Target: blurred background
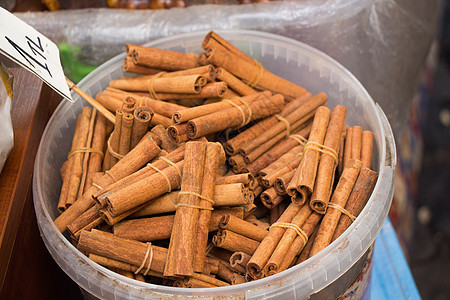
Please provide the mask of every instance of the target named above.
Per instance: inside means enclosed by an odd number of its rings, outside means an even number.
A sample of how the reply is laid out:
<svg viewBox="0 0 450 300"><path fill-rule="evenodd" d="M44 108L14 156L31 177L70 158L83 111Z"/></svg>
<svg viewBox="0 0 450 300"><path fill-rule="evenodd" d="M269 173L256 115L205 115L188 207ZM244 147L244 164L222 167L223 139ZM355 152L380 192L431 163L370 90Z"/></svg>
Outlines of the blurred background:
<svg viewBox="0 0 450 300"><path fill-rule="evenodd" d="M307 43L335 58L351 71L365 86L387 114L396 138L398 158L396 172L394 200L391 209L390 216L421 295L425 299L450 299L450 287L444 279L450 276L450 48L450 6L447 1L384 0L374 1L341 1L347 5L339 9L339 1L313 1L316 5L315 10L307 7L308 3L304 1L271 3L266 6L256 2L270 1L206 1L187 0L109 1L103 0L81 1L0 0L0 6L8 9L46 35L58 44L66 75L76 83L101 63L123 50L123 32L135 43L140 43L164 36L193 30L193 27L182 28L187 19L197 23L195 29L204 29L196 17L211 9L211 4L222 4L213 8L224 12L217 12L217 23L212 24L224 29L233 28L261 30L284 35ZM101 10L106 7L142 10L134 24L120 24L122 32L113 30L116 35L112 40L109 26L128 14L121 9L116 12ZM93 18L92 25L78 19L82 16ZM136 35L130 34L130 28L142 30ZM254 4L246 10L237 4ZM264 20L252 19L252 10L257 15ZM325 12L325 18L316 17ZM86 7L92 10L79 12ZM174 19L185 19L177 23ZM286 15L293 8L297 9Z"/></svg>

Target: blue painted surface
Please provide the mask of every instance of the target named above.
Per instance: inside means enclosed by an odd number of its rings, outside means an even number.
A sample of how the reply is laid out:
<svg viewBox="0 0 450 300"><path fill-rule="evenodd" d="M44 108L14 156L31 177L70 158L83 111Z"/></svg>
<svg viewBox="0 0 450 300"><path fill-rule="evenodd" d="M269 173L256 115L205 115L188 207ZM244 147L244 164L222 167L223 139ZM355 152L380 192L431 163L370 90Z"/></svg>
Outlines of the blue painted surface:
<svg viewBox="0 0 450 300"><path fill-rule="evenodd" d="M376 240L374 252L374 260L370 290L371 299L422 299L419 293L409 267L399 243L395 232L389 218L385 222Z"/></svg>

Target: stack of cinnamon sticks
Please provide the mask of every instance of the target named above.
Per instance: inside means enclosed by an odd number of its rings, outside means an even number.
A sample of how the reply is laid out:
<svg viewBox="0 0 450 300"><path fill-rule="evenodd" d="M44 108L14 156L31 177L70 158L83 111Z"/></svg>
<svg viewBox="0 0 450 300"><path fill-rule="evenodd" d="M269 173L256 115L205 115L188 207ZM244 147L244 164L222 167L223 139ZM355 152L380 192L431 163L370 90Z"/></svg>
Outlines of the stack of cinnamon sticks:
<svg viewBox="0 0 450 300"><path fill-rule="evenodd" d="M92 260L125 276L143 281L180 287L217 287L243 283L277 273L302 262L328 246L357 218L371 194L377 179L377 173L371 170L373 134L359 126L345 126L346 108L339 104L331 110L326 106L327 96L324 92L313 95L301 87L273 74L214 32L209 32L202 44L204 52L200 54L186 54L128 44L124 71L143 75L112 80L107 88L96 96L96 100L115 113L115 124L110 124L98 111L85 107L78 118L68 159L60 170L63 180L58 208L61 214L54 222L60 232L68 231L74 245Z"/></svg>

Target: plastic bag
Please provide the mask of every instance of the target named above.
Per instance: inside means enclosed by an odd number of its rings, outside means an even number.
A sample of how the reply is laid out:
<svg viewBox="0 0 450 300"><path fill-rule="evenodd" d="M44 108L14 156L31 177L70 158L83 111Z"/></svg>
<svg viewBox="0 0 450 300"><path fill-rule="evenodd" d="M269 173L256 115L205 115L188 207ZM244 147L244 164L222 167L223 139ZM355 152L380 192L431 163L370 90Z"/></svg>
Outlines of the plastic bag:
<svg viewBox="0 0 450 300"><path fill-rule="evenodd" d="M13 82L13 76L0 61L0 172L2 170L7 157L10 151L13 147L13 131L10 112L11 110L11 105Z"/></svg>
<svg viewBox="0 0 450 300"><path fill-rule="evenodd" d="M432 40L435 36L439 17L439 0L309 0L307 1L276 1L256 4L234 5L196 5L185 8L175 8L168 10L145 10L91 9L53 12L25 13L16 13L17 16L57 43L64 42L81 48L78 58L81 62L89 64L99 64L125 50L125 42L143 44L152 40L181 33L225 29L237 29L256 30L278 34L303 42L320 50L331 56L347 68L366 88L374 100L380 104L387 116L397 139L405 125L413 95L416 93L424 61ZM186 1L189 4L196 1Z"/></svg>

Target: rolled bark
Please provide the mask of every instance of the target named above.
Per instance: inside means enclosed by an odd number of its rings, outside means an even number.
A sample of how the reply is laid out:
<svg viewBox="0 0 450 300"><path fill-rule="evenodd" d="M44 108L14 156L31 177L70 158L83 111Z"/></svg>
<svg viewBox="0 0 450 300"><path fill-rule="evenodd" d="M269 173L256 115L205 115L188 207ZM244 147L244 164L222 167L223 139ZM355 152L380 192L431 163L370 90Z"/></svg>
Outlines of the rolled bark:
<svg viewBox="0 0 450 300"><path fill-rule="evenodd" d="M340 208L344 208L347 202L349 196L352 191L361 168L362 164L359 160L351 159L345 167L337 185L333 193L331 200L320 226L309 256L310 258L322 250L331 243L332 237L341 216Z"/></svg>
<svg viewBox="0 0 450 300"><path fill-rule="evenodd" d="M172 230L174 218L174 215L163 216L146 218L128 220L124 220L113 225L113 233L118 237L140 241L144 242L167 239L170 238ZM243 216L238 210L225 208L223 209L217 209L212 211L208 226L208 232L219 230L219 224L222 217L230 214L238 218Z"/></svg>
<svg viewBox="0 0 450 300"><path fill-rule="evenodd" d="M80 186L83 169L83 160L85 152L79 150L86 147L86 143L88 136L89 131L90 119L93 110L89 107L84 107L79 117L80 119L78 135L76 140L75 149L71 150L73 151L70 157L72 161L71 165L70 172L66 174L68 182L67 191L67 195L64 202L66 208L73 204L77 198Z"/></svg>
<svg viewBox="0 0 450 300"><path fill-rule="evenodd" d="M223 248L232 252L236 252L241 251L250 255L254 253L259 246L260 242L254 240L233 232L229 230L220 230L213 238L212 240L215 246L218 247Z"/></svg>
<svg viewBox="0 0 450 300"><path fill-rule="evenodd" d="M235 107L232 105L242 105L242 101L249 103L256 100L260 99L265 96L271 96L270 92L255 93L257 94L242 97L238 100L239 99L230 99L221 101L214 103L194 107L187 109L180 110L173 113L172 119L176 125L190 120L196 118L216 112L226 109Z"/></svg>
<svg viewBox="0 0 450 300"><path fill-rule="evenodd" d="M173 151L179 147L179 145L178 145L172 141L167 132L166 128L163 127L165 126L160 125L156 125L149 131L151 132L158 136L161 140L161 149L165 150L169 153Z"/></svg>
<svg viewBox="0 0 450 300"><path fill-rule="evenodd" d="M58 229L61 232L65 231L68 225L79 216L96 203L92 197L92 195L101 187L106 186L122 178L127 176L136 171L158 154L161 150L151 137L149 137L140 143L121 160L96 182L96 186L92 186L89 190L84 193L83 196L72 205L62 214L54 220L55 225Z"/></svg>
<svg viewBox="0 0 450 300"><path fill-rule="evenodd" d="M288 194L286 190L290 181L291 181L294 175L295 175L296 169L293 170L282 175L276 178L276 179L273 186L278 195L282 195L281 196Z"/></svg>
<svg viewBox="0 0 450 300"><path fill-rule="evenodd" d="M374 141L373 133L370 131L363 131L362 136L361 159L363 166L370 169L371 167L372 156L373 150L373 139Z"/></svg>
<svg viewBox="0 0 450 300"><path fill-rule="evenodd" d="M315 111L322 105L326 102L327 96L325 93L321 92L304 102L304 104L300 106L290 113L284 117L288 123L292 125L298 121L301 123L306 122L312 115L311 113ZM284 132L286 136L290 134L286 123L282 121L278 121L274 126L270 128L247 144L241 148L239 152L244 155L246 155L251 152L255 149L260 145L270 140L277 135Z"/></svg>
<svg viewBox="0 0 450 300"><path fill-rule="evenodd" d="M293 202L301 205L305 203L313 191L320 156L320 152L313 148L306 149L306 145L303 153L303 157L292 179L287 188L287 192ZM330 111L327 107L321 106L317 108L308 142L316 144L322 144L328 125L330 115Z"/></svg>
<svg viewBox="0 0 450 300"><path fill-rule="evenodd" d="M152 109L148 107L139 107L134 110L133 115L134 119L133 124L130 141L130 149L134 148L147 132L152 118L154 113Z"/></svg>
<svg viewBox="0 0 450 300"><path fill-rule="evenodd" d="M170 166L152 175L132 184L128 185L123 188L108 193L105 197L108 210L112 216L117 216L129 210L154 199L159 196L172 190L179 188L181 181L179 170L181 170L184 164L184 161L180 161L174 166Z"/></svg>
<svg viewBox="0 0 450 300"><path fill-rule="evenodd" d="M193 68L197 67L198 55L193 53L183 53L160 49L148 47L142 47L138 48L135 48L132 54L134 64L171 71L181 70Z"/></svg>
<svg viewBox="0 0 450 300"><path fill-rule="evenodd" d="M242 96L250 95L256 93L257 93L257 91L243 82L232 74L227 71L223 68L217 68L217 79L218 79L227 83L228 87L230 88Z"/></svg>
<svg viewBox="0 0 450 300"><path fill-rule="evenodd" d="M280 93L288 97L293 98L299 97L307 92L304 88L297 85L271 73L259 64L252 64L231 52L217 47L205 49L207 53L207 58L209 62L218 67L222 67L237 77L250 83L250 84L263 89L267 89L273 92Z"/></svg>
<svg viewBox="0 0 450 300"><path fill-rule="evenodd" d="M124 72L145 75L153 75L161 72L162 70L154 68L145 67L145 66L136 65L133 61L132 56L128 56L124 59L123 63L122 68Z"/></svg>
<svg viewBox="0 0 450 300"><path fill-rule="evenodd" d="M205 162L201 192L202 197L199 202L199 206L206 209L200 209L198 219L196 237L196 244L194 258L194 272L203 272L206 258L206 252L210 222L212 211L213 203L205 199L213 199L215 192L216 183L215 182L217 170L219 166L225 164L225 153L220 143L207 143Z"/></svg>
<svg viewBox="0 0 450 300"><path fill-rule="evenodd" d="M261 242L268 233L268 231L261 228L246 221L231 215L225 215L220 219L219 227L224 230L228 230L239 234L257 241Z"/></svg>
<svg viewBox="0 0 450 300"><path fill-rule="evenodd" d="M251 258L246 267L248 274L254 279L262 278L263 276L262 270L278 244L284 233L285 229L280 227L271 227L268 234L265 238L260 244ZM300 206L294 203L291 203L288 208L284 211L283 215L279 218L278 222L283 223L290 223L300 209Z"/></svg>
<svg viewBox="0 0 450 300"><path fill-rule="evenodd" d="M312 209L318 213L325 214L334 183L335 173L338 161L338 148L340 144L340 140L345 120L346 110L345 106L337 105L334 108L331 114L329 123L324 141L324 148L320 158L313 192L311 196L310 205Z"/></svg>
<svg viewBox="0 0 450 300"><path fill-rule="evenodd" d="M224 149L228 155L233 155L237 153L242 147L278 123L279 121L276 117L272 116L261 121L250 127L236 136L229 140L224 144ZM305 95L301 96L286 104L280 114L281 117L285 117L300 106L304 104L308 99L312 97L310 93L306 93Z"/></svg>
<svg viewBox="0 0 450 300"><path fill-rule="evenodd" d="M215 201L214 207L234 206L243 205L250 203L251 199L247 193L246 190L242 184L235 184L217 185L215 188L215 192L213 200ZM135 212L131 217L140 217L175 211L175 206L178 202L177 197L177 192L175 191L164 195L156 199L151 203L139 211Z"/></svg>
<svg viewBox="0 0 450 300"><path fill-rule="evenodd" d="M197 228L199 216L199 208L200 201L197 195L201 193L202 184L204 176L204 168L207 144L203 142L188 142L186 146L183 173L184 175L181 184L181 191L179 194L179 201L177 205L172 233L168 250L167 263L164 272L164 276L191 276L194 272L194 264L195 250L197 243L196 239L197 235Z"/></svg>
<svg viewBox="0 0 450 300"><path fill-rule="evenodd" d="M378 177L378 173L369 169L365 167L362 167L360 173L351 193L349 197L345 206L345 210L352 216L357 217L360 213L369 199L372 192L375 186ZM332 238L332 242L336 239L350 226L353 221L350 217L343 213L340 218L337 226Z"/></svg>
<svg viewBox="0 0 450 300"><path fill-rule="evenodd" d="M265 276L268 276L278 272L279 267L295 239L299 234L294 228L288 227L285 231L277 246L273 252L270 258L264 268L264 272ZM299 211L289 224L293 224L299 228L304 224L313 211L312 210L309 205L305 204ZM275 224L280 224L279 222Z"/></svg>
<svg viewBox="0 0 450 300"><path fill-rule="evenodd" d="M264 97L264 99L252 101L247 105L242 105L204 116L193 119L188 122L187 134L189 138L193 139L213 133L221 131L225 129L244 125L252 121L267 117L280 112L284 104L284 98L280 94L269 97Z"/></svg>

